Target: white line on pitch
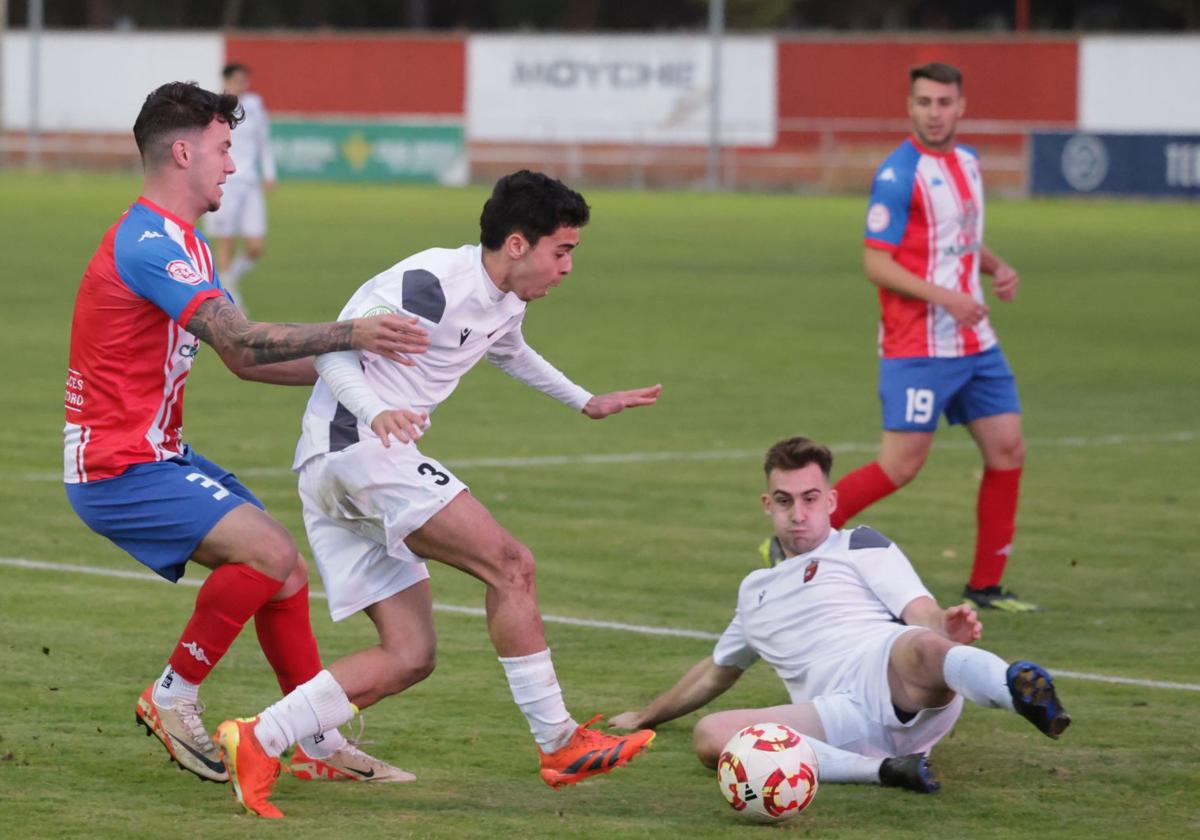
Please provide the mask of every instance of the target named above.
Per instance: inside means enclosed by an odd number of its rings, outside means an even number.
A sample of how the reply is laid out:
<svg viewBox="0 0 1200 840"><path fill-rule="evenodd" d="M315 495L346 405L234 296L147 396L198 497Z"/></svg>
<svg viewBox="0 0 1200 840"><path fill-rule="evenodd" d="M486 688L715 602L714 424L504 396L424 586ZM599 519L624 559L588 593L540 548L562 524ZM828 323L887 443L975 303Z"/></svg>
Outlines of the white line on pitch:
<svg viewBox="0 0 1200 840"><path fill-rule="evenodd" d="M644 635L676 637L713 641L719 637L716 633L680 628L661 627L551 615L543 615L543 620L548 623L627 632ZM154 582L164 580L153 573L73 564L57 563L19 558L0 557L0 566L37 570L92 575L104 577ZM1200 684L1122 677L1049 668L1055 676L1103 683L1200 692ZM435 611L484 617L485 612L482 608L438 603L433 604ZM203 579L184 579L178 582L183 585L199 587ZM325 600L325 594L317 590L310 590L311 597Z"/></svg>
<svg viewBox="0 0 1200 840"><path fill-rule="evenodd" d="M710 450L572 454L502 458L445 458L445 464L455 469L517 468L551 466L620 464L757 459L763 455L764 449L719 449ZM1130 444L1156 444L1191 443L1200 440L1200 432L1184 431L1149 435L1117 434L1094 436L1073 436L1027 440L1027 447L1034 449L1103 447ZM234 471L242 478L275 478L293 475L286 467L249 467ZM879 443L843 442L829 445L835 453L860 452L875 452ZM20 476L24 482L62 482L62 473L32 472ZM934 445L939 450L972 450L976 448L971 440L945 440Z"/></svg>

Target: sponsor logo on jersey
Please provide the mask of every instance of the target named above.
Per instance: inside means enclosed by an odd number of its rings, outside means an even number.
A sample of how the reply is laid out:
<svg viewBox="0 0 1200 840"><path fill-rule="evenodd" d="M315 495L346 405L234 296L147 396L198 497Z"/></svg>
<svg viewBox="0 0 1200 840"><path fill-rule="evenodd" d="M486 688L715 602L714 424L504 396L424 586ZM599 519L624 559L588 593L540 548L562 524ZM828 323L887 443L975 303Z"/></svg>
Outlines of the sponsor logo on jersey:
<svg viewBox="0 0 1200 840"><path fill-rule="evenodd" d="M813 558L806 567L804 572L803 579L805 583L810 582L818 571L819 561Z"/></svg>
<svg viewBox="0 0 1200 840"><path fill-rule="evenodd" d="M880 233L887 229L890 223L890 213L885 205L881 203L875 203L869 208L867 216L867 227L870 232L875 233Z"/></svg>
<svg viewBox="0 0 1200 840"><path fill-rule="evenodd" d="M471 332L471 328L463 328L460 332L460 347L465 343Z"/></svg>
<svg viewBox="0 0 1200 840"><path fill-rule="evenodd" d="M194 286L204 282L204 278L199 274L191 264L183 260L175 260L168 263L165 268L167 274L173 279L184 284Z"/></svg>
<svg viewBox="0 0 1200 840"><path fill-rule="evenodd" d="M944 185L944 180L936 176L931 180L930 184L935 187Z"/></svg>
<svg viewBox="0 0 1200 840"><path fill-rule="evenodd" d="M147 239L158 238L164 238L164 234L156 231L145 230L138 241L139 243Z"/></svg>
<svg viewBox="0 0 1200 840"><path fill-rule="evenodd" d="M879 181L893 182L897 181L897 177L893 168L892 167L888 167L881 172L878 178Z"/></svg>

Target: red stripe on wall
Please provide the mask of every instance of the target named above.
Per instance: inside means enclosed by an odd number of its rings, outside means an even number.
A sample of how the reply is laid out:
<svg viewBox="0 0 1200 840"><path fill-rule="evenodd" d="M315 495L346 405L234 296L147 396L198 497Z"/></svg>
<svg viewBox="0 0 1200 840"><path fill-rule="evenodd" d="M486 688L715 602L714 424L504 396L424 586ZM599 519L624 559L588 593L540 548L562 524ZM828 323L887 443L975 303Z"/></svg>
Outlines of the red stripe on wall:
<svg viewBox="0 0 1200 840"><path fill-rule="evenodd" d="M458 116L464 113L466 64L465 43L461 38L434 39L396 36L354 37L331 35L296 37L290 36L258 37L231 36L226 39L226 61L244 63L252 69L252 88L261 94L269 110L276 113L309 114L423 114Z"/></svg>
<svg viewBox="0 0 1200 840"><path fill-rule="evenodd" d="M905 118L909 68L934 60L956 65L964 73L964 89L968 100L967 117L977 119L1007 119L1027 121L1077 121L1078 56L1077 41L993 39L977 41L814 41L780 40L778 48L779 114L781 118L804 117Z"/></svg>

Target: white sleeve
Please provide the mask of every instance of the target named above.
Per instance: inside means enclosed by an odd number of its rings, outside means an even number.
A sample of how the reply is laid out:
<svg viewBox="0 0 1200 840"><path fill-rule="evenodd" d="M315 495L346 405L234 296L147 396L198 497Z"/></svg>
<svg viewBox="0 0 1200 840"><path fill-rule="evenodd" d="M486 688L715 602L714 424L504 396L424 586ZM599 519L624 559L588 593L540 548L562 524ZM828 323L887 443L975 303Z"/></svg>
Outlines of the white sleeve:
<svg viewBox="0 0 1200 840"><path fill-rule="evenodd" d="M330 389L338 401L350 411L363 423L368 426L375 417L390 408L375 393L367 381L362 369L359 352L351 350L324 354L316 357L315 366L320 377Z"/></svg>
<svg viewBox="0 0 1200 840"><path fill-rule="evenodd" d="M857 564L861 575L874 593L894 616L899 617L906 606L918 597L932 597L904 553L894 543L884 548L863 550L864 558Z"/></svg>
<svg viewBox="0 0 1200 840"><path fill-rule="evenodd" d="M519 325L493 344L487 354L487 360L515 379L538 390L578 411L582 409L593 395L570 379L546 360L525 342Z"/></svg>
<svg viewBox="0 0 1200 840"><path fill-rule="evenodd" d="M716 665L724 667L736 667L745 671L759 659L757 652L749 645L742 628L738 612L736 610L732 620L717 642L713 652L713 658Z"/></svg>

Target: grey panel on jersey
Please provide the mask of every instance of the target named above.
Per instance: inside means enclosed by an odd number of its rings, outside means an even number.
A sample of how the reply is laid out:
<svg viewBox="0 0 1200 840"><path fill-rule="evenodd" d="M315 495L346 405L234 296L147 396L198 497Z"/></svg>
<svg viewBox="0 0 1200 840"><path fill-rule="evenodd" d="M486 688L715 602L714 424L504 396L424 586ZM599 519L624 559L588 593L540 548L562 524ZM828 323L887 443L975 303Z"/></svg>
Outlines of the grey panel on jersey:
<svg viewBox="0 0 1200 840"><path fill-rule="evenodd" d="M402 303L405 311L419 316L434 323L440 323L446 308L446 298L439 279L429 271L422 269L415 269L404 272L402 280Z"/></svg>
<svg viewBox="0 0 1200 840"><path fill-rule="evenodd" d="M849 550L872 548L885 548L892 545L892 541L868 526L859 526L850 533Z"/></svg>
<svg viewBox="0 0 1200 840"><path fill-rule="evenodd" d="M334 417L329 425L330 452L339 452L359 442L356 416L339 402Z"/></svg>

